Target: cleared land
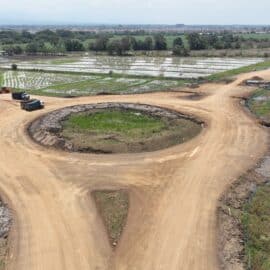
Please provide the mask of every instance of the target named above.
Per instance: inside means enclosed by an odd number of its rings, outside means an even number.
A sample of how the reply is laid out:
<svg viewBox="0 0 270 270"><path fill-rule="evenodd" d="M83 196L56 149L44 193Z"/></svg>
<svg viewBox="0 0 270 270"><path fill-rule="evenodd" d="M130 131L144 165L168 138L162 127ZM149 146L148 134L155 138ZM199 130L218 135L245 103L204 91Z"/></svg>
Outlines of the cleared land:
<svg viewBox="0 0 270 270"><path fill-rule="evenodd" d="M0 106L3 117L0 117L0 151L1 162L0 188L7 195L16 214L8 267L13 270L49 270L102 269L133 270L138 269L151 270L155 269L186 270L196 269L205 270L218 270L216 232L216 209L219 197L229 185L255 163L263 155L268 144L268 134L256 121L245 113L232 96L240 95L249 91L246 87L239 86L240 82L256 75L270 79L270 71L263 71L239 76L238 80L228 85L210 84L202 86L199 91L207 94L205 98L197 101L179 99L179 93L160 93L140 95L83 97L75 100L44 98L47 105L45 111L38 111L31 114L19 110L19 105L10 101L9 96L2 95ZM149 153L103 156L73 153L64 153L38 146L25 134L25 127L29 122L45 112L69 105L103 102L109 101L126 102L137 102L166 107L200 117L207 122L207 128L196 138L184 144L165 150ZM88 191L116 186L131 189L130 216L120 242L114 253L111 248L94 203L90 198ZM16 156L16 166L13 165Z"/></svg>

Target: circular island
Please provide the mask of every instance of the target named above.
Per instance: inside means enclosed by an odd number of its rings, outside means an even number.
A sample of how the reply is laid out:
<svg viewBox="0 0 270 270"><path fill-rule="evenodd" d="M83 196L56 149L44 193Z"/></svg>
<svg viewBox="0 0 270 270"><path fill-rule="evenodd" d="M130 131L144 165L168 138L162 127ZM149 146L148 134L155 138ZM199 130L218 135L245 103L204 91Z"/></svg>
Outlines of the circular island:
<svg viewBox="0 0 270 270"><path fill-rule="evenodd" d="M110 154L117 153L134 153L155 151L166 148L185 142L194 137L201 131L203 123L199 120L172 110L166 109L159 107L141 104L125 103L102 103L98 104L79 105L68 107L54 111L32 122L28 128L29 133L34 140L43 145L57 147L69 151Z"/></svg>

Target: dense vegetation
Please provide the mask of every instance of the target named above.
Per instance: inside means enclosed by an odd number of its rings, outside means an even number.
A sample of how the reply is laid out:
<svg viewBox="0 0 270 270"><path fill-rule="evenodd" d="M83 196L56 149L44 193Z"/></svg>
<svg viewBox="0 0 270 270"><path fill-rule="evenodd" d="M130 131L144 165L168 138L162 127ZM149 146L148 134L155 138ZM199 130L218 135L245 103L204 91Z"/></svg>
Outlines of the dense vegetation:
<svg viewBox="0 0 270 270"><path fill-rule="evenodd" d="M248 269L259 270L266 270L270 269L270 209L270 186L266 185L258 189L256 193L252 199L247 206L243 219L247 239L246 244L246 250Z"/></svg>
<svg viewBox="0 0 270 270"><path fill-rule="evenodd" d="M48 30L32 33L25 31L20 32L12 31L0 31L0 45L9 55L26 53L31 54L41 53L44 54L57 54L72 51L87 51L106 52L111 55L115 54L122 55L130 51L172 50L175 55L184 56L189 55L189 51L204 50L215 49L213 50L232 49L269 48L270 48L270 35L257 36L256 34L252 35L234 34L228 32L214 33L191 33L187 34L179 33L149 33L144 31L111 33L109 32L101 33L82 31L78 31L58 30L54 31Z"/></svg>

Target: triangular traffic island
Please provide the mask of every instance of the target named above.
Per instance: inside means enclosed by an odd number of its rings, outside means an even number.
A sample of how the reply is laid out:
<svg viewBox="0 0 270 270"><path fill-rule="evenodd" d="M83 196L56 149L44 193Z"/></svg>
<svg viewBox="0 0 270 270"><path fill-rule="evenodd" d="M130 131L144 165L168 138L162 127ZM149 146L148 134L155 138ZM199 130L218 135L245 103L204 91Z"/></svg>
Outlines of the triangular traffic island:
<svg viewBox="0 0 270 270"><path fill-rule="evenodd" d="M107 231L110 243L113 249L116 247L119 241L124 228L126 224L129 208L129 194L127 190L97 190L92 192L93 197L95 201L97 207L102 218L105 227Z"/></svg>

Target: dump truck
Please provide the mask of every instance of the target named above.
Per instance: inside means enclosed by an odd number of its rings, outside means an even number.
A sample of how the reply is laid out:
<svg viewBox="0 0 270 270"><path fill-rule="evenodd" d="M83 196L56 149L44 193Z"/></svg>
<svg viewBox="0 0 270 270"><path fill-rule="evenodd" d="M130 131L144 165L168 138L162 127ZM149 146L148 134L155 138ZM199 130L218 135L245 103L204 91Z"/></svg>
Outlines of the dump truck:
<svg viewBox="0 0 270 270"><path fill-rule="evenodd" d="M28 111L32 111L42 109L44 108L44 102L40 100L36 99L30 99L32 100L25 101L21 101L21 108L24 110Z"/></svg>
<svg viewBox="0 0 270 270"><path fill-rule="evenodd" d="M12 99L17 100L28 100L30 99L30 95L29 95L24 92L12 92Z"/></svg>

